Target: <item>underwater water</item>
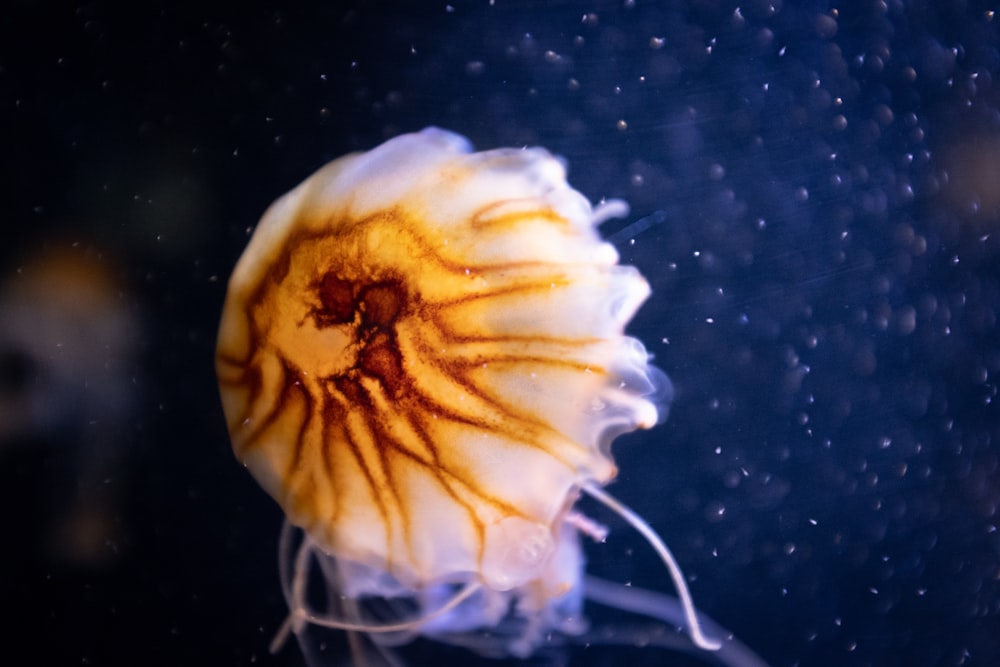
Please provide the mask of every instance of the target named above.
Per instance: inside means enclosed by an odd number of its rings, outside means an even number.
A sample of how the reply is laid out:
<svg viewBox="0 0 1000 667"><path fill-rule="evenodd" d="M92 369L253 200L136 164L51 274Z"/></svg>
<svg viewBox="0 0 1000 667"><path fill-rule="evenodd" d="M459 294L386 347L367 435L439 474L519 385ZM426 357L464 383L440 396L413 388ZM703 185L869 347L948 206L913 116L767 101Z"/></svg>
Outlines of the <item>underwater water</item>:
<svg viewBox="0 0 1000 667"><path fill-rule="evenodd" d="M998 412L1000 259L1000 21L988 3L856 2L483 2L266 4L233 11L190 3L14 3L0 25L0 207L6 233L0 252L0 492L4 500L0 582L5 635L45 664L137 665L298 665L303 659L292 641L273 657L267 648L286 617L275 560L282 513L232 455L214 370L215 338L229 275L267 205L330 159L433 124L460 133L480 149L539 145L566 159L569 182L593 201L620 197L631 205L630 217L603 225L625 264L637 266L653 289L627 331L643 342L675 386L669 418L658 427L619 438L613 449L619 473L609 488L661 533L684 569L696 605L771 665L994 665L1000 657L1000 416ZM612 529L606 542L584 545L590 573L673 594L660 561L639 536L598 504L585 499L580 508ZM529 664L712 664L711 659L628 643L556 648ZM497 664L422 640L401 653L412 664ZM650 621L588 606L594 624L630 637ZM348 659L347 643L333 635L329 664Z"/></svg>

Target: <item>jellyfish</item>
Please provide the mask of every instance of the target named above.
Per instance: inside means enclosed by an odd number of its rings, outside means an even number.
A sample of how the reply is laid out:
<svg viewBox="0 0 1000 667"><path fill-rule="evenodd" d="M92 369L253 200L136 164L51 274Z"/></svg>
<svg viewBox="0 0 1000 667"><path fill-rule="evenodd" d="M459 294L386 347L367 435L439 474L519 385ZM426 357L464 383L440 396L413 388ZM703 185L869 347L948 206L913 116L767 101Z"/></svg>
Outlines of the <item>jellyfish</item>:
<svg viewBox="0 0 1000 667"><path fill-rule="evenodd" d="M279 546L279 570L289 614L271 649L295 634L312 664L304 639L311 626L348 631L355 650L358 636L369 637L380 651L420 636L467 647L484 655L526 657L557 638L593 637L582 611L585 598L654 616L684 628L693 646L751 666L738 643L697 613L677 564L661 538L640 518L603 489L617 475L610 445L619 434L654 426L666 411L673 389L640 342L623 331L651 290L636 268L619 265L617 252L596 230L603 220L628 214L627 204L613 199L595 207L567 183L564 164L541 147L474 152L466 138L433 127L330 162L267 209L231 276L219 330L216 362L223 407L235 454L287 515ZM640 531L666 563L679 598L642 596L586 576L580 536L601 540L606 529L574 508L581 494L591 495ZM320 605L312 580L321 580Z"/></svg>

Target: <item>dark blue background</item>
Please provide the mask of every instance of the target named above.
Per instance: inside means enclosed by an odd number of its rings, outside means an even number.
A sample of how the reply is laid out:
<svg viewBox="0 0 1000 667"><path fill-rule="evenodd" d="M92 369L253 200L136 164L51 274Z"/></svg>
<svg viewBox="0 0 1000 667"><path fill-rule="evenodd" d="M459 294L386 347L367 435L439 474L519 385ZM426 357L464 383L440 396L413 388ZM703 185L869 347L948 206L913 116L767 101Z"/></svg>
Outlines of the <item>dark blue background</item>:
<svg viewBox="0 0 1000 667"><path fill-rule="evenodd" d="M677 393L668 423L615 445L622 474L610 489L654 523L685 566L698 605L774 665L995 665L1000 658L1000 419L996 404L1000 359L1000 81L1000 18L979 2L619 2L482 2L261 4L228 10L183 3L11 3L0 23L0 279L11 279L25 257L67 239L100 253L121 284L123 307L146 324L134 370L136 407L116 433L126 447L127 472L113 481L128 492L114 519L123 527L109 564L96 568L50 562L40 547L50 511L41 511L64 447L40 437L0 447L4 533L0 578L5 646L37 657L36 664L151 665L297 664L294 648L271 658L266 647L283 616L273 553L281 514L231 455L216 391L212 349L227 277L265 206L331 158L434 123L466 135L480 148L538 143L567 158L571 182L591 198L623 197L633 205L631 221L661 210L664 221L633 238L616 237L624 260L642 269L654 293L631 327L673 379ZM669 591L664 571L636 536L588 504L616 529L607 543L588 549L594 572ZM578 664L670 664L675 656L654 650L600 648L556 656ZM421 656L465 664L466 654L418 646Z"/></svg>

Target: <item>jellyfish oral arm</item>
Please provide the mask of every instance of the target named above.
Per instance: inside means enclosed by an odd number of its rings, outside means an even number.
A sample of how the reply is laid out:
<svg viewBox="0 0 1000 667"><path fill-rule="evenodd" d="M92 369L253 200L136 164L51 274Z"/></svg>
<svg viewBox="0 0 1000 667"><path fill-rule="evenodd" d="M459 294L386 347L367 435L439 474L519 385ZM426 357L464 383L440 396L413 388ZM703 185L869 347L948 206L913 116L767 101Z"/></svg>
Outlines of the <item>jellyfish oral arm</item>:
<svg viewBox="0 0 1000 667"><path fill-rule="evenodd" d="M583 491L619 515L647 540L666 566L681 602L688 632L693 643L700 648L709 651L718 651L723 644L718 640L707 637L702 630L692 598L679 565L662 538L651 528L649 524L628 507L593 483L588 483L581 486Z"/></svg>

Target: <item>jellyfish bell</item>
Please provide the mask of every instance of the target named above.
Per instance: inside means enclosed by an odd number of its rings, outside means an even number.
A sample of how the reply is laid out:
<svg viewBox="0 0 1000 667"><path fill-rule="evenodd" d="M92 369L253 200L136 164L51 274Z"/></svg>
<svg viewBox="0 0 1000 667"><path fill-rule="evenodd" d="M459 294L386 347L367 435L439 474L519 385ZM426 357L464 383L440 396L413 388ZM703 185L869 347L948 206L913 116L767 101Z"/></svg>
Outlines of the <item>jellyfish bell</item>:
<svg viewBox="0 0 1000 667"><path fill-rule="evenodd" d="M615 247L600 240L597 223L628 212L622 201L594 207L566 182L564 165L542 148L473 151L464 137L431 127L333 161L274 203L264 215L230 279L219 332L217 366L223 405L235 453L303 535L285 527L280 552L282 582L291 613L277 644L290 632L301 638L311 625L368 633L380 643L399 643L419 633L483 651L529 656L553 632L582 632L583 567L578 534L594 532L572 507L582 492L594 496L638 527L646 525L601 489L617 474L609 444L619 434L655 425L670 398L670 381L650 364L642 344L622 332L651 289L635 268L619 265ZM407 620L366 617L361 601L373 598L409 599L416 611ZM718 642L703 635L683 583L676 571L673 577L686 607L686 626L702 648L718 649ZM316 573L326 583L328 609L318 610L310 605L309 581ZM674 565L664 544L650 531L668 565ZM481 639L485 629L501 641Z"/></svg>

